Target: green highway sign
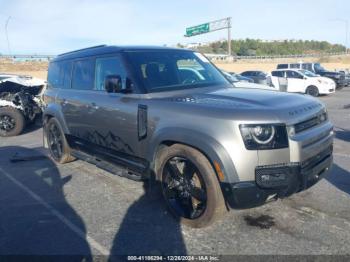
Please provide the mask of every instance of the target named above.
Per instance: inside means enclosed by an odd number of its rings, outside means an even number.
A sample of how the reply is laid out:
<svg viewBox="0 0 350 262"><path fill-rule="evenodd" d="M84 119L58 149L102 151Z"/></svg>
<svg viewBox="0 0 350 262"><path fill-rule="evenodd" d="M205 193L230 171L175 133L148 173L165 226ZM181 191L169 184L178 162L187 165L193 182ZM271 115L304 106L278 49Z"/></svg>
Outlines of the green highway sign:
<svg viewBox="0 0 350 262"><path fill-rule="evenodd" d="M206 24L203 24L187 28L186 29L186 37L190 37L195 35L207 33L211 30L210 29L209 23L204 23Z"/></svg>

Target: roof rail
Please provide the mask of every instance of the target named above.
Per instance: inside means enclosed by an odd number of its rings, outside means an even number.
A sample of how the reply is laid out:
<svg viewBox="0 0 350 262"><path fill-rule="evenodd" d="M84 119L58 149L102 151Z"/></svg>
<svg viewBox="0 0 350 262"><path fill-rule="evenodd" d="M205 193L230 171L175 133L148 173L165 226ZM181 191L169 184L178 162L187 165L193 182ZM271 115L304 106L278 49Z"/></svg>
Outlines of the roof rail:
<svg viewBox="0 0 350 262"><path fill-rule="evenodd" d="M82 51L93 49L108 46L104 44L105 45L99 45L85 48L72 51L60 54L57 56L61 56L77 52Z"/></svg>

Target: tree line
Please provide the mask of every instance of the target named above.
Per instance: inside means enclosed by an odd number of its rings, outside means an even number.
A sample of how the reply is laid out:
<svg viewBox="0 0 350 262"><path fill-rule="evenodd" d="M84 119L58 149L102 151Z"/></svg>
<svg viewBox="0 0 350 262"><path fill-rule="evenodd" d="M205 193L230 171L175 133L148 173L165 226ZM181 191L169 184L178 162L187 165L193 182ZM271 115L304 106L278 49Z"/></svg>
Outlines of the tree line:
<svg viewBox="0 0 350 262"><path fill-rule="evenodd" d="M332 44L326 41L302 40L298 40L270 41L268 42L256 39L247 39L241 40L231 40L231 52L233 55L244 56L253 56L276 55L286 55L309 54L317 54L335 52L345 52L345 46L338 44ZM195 48L196 50L204 53L223 54L227 53L228 41L217 41L207 44L201 45ZM184 47L180 44L178 44L179 47Z"/></svg>

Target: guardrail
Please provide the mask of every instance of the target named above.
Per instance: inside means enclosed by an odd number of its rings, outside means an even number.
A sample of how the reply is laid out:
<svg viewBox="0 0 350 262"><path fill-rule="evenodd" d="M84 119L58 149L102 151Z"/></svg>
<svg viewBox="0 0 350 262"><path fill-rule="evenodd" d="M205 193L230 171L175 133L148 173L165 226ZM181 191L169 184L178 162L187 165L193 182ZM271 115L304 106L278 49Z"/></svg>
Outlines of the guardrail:
<svg viewBox="0 0 350 262"><path fill-rule="evenodd" d="M41 60L39 59L46 60L50 60L54 58L56 56L54 55L46 55L34 54L28 55L24 54L14 55L4 55L0 54L0 59L12 59L29 60Z"/></svg>
<svg viewBox="0 0 350 262"><path fill-rule="evenodd" d="M292 58L296 58L315 57L334 56L347 55L347 53L343 52L332 52L332 53L310 54L283 55L275 55L253 56L229 56L225 54L205 54L209 59L214 60L231 61L244 59L247 60L258 60L269 59ZM42 59L46 60L50 60L57 56L54 55L46 55L34 54L28 55L24 54L16 55L1 55L0 53L0 59L4 59L25 60L38 60Z"/></svg>
<svg viewBox="0 0 350 262"><path fill-rule="evenodd" d="M225 54L205 54L209 59L214 60L232 61L245 59L246 60L256 60L271 59L292 58L300 58L315 57L334 56L347 55L347 53L343 52L333 52L331 53L310 54L306 54L286 55L274 55L254 56L229 56Z"/></svg>

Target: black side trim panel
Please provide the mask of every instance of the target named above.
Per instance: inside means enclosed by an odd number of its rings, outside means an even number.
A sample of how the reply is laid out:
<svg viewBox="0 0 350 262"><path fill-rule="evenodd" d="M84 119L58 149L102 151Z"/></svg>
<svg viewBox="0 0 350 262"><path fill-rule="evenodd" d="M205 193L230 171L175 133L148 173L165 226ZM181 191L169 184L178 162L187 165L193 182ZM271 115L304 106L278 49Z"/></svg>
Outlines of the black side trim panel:
<svg viewBox="0 0 350 262"><path fill-rule="evenodd" d="M104 160L117 165L126 167L131 170L140 174L144 173L148 170L149 166L149 162L147 160L130 155L126 153L121 152L101 146L71 135L66 135L67 142L71 148L79 151L84 152L98 159Z"/></svg>
<svg viewBox="0 0 350 262"><path fill-rule="evenodd" d="M138 136L139 140L141 140L147 137L147 124L148 126L147 119L147 106L145 105L138 105Z"/></svg>

